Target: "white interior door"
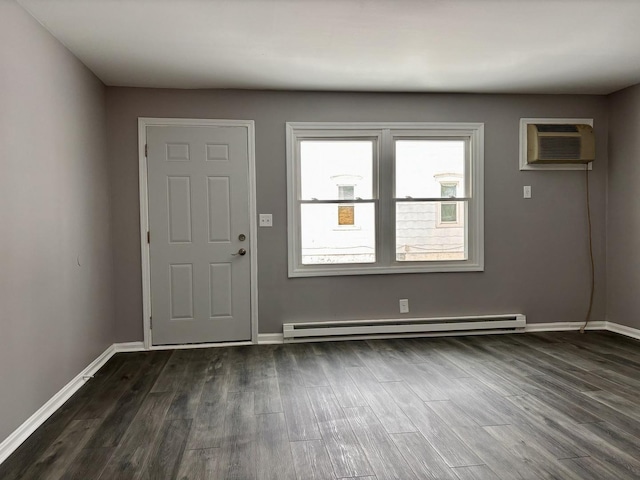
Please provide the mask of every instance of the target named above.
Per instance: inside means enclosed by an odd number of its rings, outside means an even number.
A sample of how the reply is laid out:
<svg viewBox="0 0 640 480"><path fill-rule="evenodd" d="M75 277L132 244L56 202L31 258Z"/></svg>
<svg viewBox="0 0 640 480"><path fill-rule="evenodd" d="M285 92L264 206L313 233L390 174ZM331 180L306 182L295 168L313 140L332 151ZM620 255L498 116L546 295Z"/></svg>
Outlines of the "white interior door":
<svg viewBox="0 0 640 480"><path fill-rule="evenodd" d="M149 246L152 341L154 345L242 341L251 340L251 287L249 183L248 130L241 126L147 126L148 211L150 238Z"/></svg>

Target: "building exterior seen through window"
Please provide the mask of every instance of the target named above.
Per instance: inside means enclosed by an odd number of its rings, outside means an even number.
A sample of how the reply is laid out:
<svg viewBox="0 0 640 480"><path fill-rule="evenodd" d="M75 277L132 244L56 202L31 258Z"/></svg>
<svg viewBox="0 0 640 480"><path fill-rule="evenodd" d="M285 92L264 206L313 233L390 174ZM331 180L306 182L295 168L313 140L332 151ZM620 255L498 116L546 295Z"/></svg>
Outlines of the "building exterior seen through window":
<svg viewBox="0 0 640 480"><path fill-rule="evenodd" d="M459 190L464 192L465 155L465 143L459 140L432 140L400 140L395 143L396 175L396 197L414 200L410 202L400 200L396 204L396 261L427 261L460 260L465 259L465 224L457 213L461 202L423 201L414 199L456 199Z"/></svg>
<svg viewBox="0 0 640 480"><path fill-rule="evenodd" d="M308 197L317 201L302 206L302 264L352 263L369 263L375 261L375 210L373 175L373 143L353 140L320 140L301 142L301 183L303 198ZM396 144L395 188L396 192L396 261L425 261L464 258L464 223L458 224L458 202L414 201L421 198L453 198L457 196L458 184L464 177L464 142L457 140L398 140ZM370 200L366 203L348 204L323 204L321 200L353 200L357 198ZM359 230L334 228L356 225L356 217ZM440 229L445 223L454 224L458 228Z"/></svg>
<svg viewBox="0 0 640 480"><path fill-rule="evenodd" d="M351 140L330 140L308 141L300 142L300 190L302 199L312 201L301 205L300 220L302 247L302 264L370 263L375 261L375 215L373 169L373 146L371 141ZM368 200L364 203L342 203L343 200L355 200L356 198Z"/></svg>

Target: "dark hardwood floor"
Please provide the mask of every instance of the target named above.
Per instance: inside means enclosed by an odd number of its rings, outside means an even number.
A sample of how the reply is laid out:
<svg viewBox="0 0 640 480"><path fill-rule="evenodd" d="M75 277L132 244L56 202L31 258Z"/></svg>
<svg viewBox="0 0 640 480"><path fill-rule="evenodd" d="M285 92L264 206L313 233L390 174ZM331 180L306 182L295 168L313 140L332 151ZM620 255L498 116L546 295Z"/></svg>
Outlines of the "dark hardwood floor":
<svg viewBox="0 0 640 480"><path fill-rule="evenodd" d="M163 351L117 354L77 393L0 466L0 479L231 479L318 480L339 478L468 480L475 479L640 479L640 343L614 334L590 332L583 335L573 332L418 339L364 341Z"/></svg>

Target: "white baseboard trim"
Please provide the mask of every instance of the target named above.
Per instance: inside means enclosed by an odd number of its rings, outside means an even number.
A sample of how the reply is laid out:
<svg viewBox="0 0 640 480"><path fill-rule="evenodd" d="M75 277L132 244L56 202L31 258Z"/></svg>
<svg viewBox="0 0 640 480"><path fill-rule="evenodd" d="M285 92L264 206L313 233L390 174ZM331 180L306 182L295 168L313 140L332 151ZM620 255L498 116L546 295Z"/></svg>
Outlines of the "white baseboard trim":
<svg viewBox="0 0 640 480"><path fill-rule="evenodd" d="M606 322L607 326L606 330L626 336L639 340L640 340L640 329L630 327L612 322Z"/></svg>
<svg viewBox="0 0 640 480"><path fill-rule="evenodd" d="M283 333L267 333L265 334L258 334L258 344L262 345L263 344L283 344Z"/></svg>
<svg viewBox="0 0 640 480"><path fill-rule="evenodd" d="M242 341L240 342L231 342L209 343L190 344L178 345L154 345L147 349L144 346L144 342L138 342L118 343L114 344L117 352L139 352L144 351L167 350L199 349L204 348L210 348L253 345L251 341Z"/></svg>
<svg viewBox="0 0 640 480"><path fill-rule="evenodd" d="M128 342L126 343L116 343L113 345L115 349L116 353L127 352L136 352L145 351L144 342Z"/></svg>
<svg viewBox="0 0 640 480"><path fill-rule="evenodd" d="M242 346L246 346L254 344L250 341L242 341L240 342L231 342L209 343L190 344L178 345L154 345L149 348L150 351L159 350L176 350L191 349L214 348L225 347Z"/></svg>
<svg viewBox="0 0 640 480"><path fill-rule="evenodd" d="M26 439L54 413L96 373L116 352L115 345L111 345L97 358L59 391L0 444L0 464L4 462Z"/></svg>
<svg viewBox="0 0 640 480"><path fill-rule="evenodd" d="M590 321L587 326L586 330L601 330L608 331L632 338L640 340L640 329L634 328L608 321ZM556 323L540 323L528 324L525 328L525 333L543 332L579 330L584 324L584 322L558 322Z"/></svg>
<svg viewBox="0 0 640 480"><path fill-rule="evenodd" d="M584 322L556 322L554 323L537 323L527 324L525 328L525 333L543 332L580 330L584 324ZM607 330L607 321L592 321L588 323L586 330Z"/></svg>
<svg viewBox="0 0 640 480"><path fill-rule="evenodd" d="M196 344L176 345L165 345L151 346L150 350L168 350L187 349L210 348L219 347L240 346L253 345L249 340L244 342L231 342L209 343ZM125 352L137 352L146 351L143 342L129 342L125 343L118 343L114 344L116 353ZM283 344L283 334L273 333L268 334L258 334L258 344Z"/></svg>

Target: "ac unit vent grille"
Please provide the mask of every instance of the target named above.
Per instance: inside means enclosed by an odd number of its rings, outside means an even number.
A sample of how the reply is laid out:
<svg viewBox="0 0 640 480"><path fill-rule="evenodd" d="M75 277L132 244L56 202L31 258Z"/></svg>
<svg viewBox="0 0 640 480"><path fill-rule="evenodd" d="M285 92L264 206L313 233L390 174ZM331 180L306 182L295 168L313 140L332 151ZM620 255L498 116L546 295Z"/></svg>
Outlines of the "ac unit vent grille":
<svg viewBox="0 0 640 480"><path fill-rule="evenodd" d="M539 158L542 160L548 159L569 160L578 160L581 156L581 137L539 137Z"/></svg>
<svg viewBox="0 0 640 480"><path fill-rule="evenodd" d="M578 133L578 129L576 125L570 124L538 124L536 125L538 132L545 133Z"/></svg>

